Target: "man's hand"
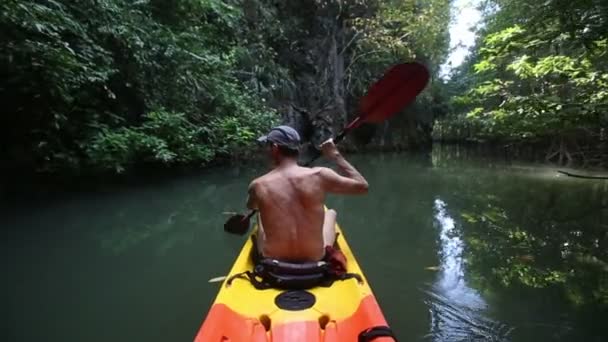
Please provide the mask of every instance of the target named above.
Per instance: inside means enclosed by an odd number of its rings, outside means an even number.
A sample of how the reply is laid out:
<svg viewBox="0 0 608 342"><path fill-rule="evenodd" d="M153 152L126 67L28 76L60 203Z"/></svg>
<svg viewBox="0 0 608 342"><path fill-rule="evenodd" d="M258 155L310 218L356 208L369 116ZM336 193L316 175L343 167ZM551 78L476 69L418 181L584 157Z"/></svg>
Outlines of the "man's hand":
<svg viewBox="0 0 608 342"><path fill-rule="evenodd" d="M341 155L331 137L320 145L320 148L324 157L330 160L334 160Z"/></svg>
<svg viewBox="0 0 608 342"><path fill-rule="evenodd" d="M329 139L321 144L320 148L324 157L336 163L339 170L343 175L337 173L331 169L327 168L320 168L321 172L320 173L325 185L326 191L334 193L351 194L357 194L366 193L368 190L368 184L364 177L349 163L343 157L338 150L332 139Z"/></svg>

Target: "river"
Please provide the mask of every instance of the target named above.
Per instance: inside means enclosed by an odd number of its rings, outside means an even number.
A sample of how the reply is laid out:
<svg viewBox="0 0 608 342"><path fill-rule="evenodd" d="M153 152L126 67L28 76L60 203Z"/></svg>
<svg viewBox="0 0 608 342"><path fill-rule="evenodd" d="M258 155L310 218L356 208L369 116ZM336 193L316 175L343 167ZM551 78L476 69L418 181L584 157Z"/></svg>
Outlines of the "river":
<svg viewBox="0 0 608 342"><path fill-rule="evenodd" d="M403 341L608 341L608 185L606 181L576 179L557 174L554 169L474 157L454 148L436 147L430 157L401 154L361 154L350 158L371 183L369 195L356 197L329 197L328 206L338 209L339 220L390 324ZM209 284L208 279L226 274L245 239L223 233L224 212L243 209L248 180L264 171L263 165L210 169L196 175L101 191L67 193L43 201L22 199L3 205L0 216L2 269L3 341L90 341L191 341L215 296L219 284Z"/></svg>

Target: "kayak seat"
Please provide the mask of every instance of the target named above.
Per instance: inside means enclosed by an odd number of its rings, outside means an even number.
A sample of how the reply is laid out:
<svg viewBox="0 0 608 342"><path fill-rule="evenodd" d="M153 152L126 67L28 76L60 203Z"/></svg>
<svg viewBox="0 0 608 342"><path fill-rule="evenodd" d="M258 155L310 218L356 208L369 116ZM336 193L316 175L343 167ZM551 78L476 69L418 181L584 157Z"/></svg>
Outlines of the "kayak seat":
<svg viewBox="0 0 608 342"><path fill-rule="evenodd" d="M295 263L264 257L259 253L256 242L256 237L252 236L253 247L251 253L252 260L255 266L253 270L237 274L228 279L227 283L229 286L234 279L246 277L256 289L262 290L271 288L304 290L319 286L328 287L336 280L342 280L354 278L362 282L361 276L357 274L347 273L337 275L332 270L331 264L324 260L316 262L309 262Z"/></svg>
<svg viewBox="0 0 608 342"><path fill-rule="evenodd" d="M268 288L295 289L307 289L319 286L330 286L332 282L329 272L328 264L324 262L295 264L268 258L264 258L259 260L256 264L253 272L254 276L251 280L254 286L261 289ZM257 285L254 281L258 281Z"/></svg>

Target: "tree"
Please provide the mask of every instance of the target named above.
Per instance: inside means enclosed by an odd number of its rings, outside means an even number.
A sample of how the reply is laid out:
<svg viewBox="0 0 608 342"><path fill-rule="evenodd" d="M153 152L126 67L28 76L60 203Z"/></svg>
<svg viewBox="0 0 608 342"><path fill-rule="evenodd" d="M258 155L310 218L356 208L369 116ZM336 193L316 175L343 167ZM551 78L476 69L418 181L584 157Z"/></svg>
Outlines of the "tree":
<svg viewBox="0 0 608 342"><path fill-rule="evenodd" d="M167 164L201 164L244 144L272 123L273 111L238 81L232 73L235 65L237 27L242 12L229 4L216 0L131 1L115 0L101 1L27 1L9 0L1 4L0 33L4 48L0 54L0 60L4 66L0 96L7 105L3 118L0 138L7 151L3 155L5 164L16 170L34 169L39 172L79 171L94 168L121 172L139 162Z"/></svg>
<svg viewBox="0 0 608 342"><path fill-rule="evenodd" d="M557 1L535 2L520 0L487 1L485 27L479 32L482 38L478 44L474 55L475 63L466 64L457 76L470 78L469 89L455 98L454 104L460 111L453 117L473 128L475 137L486 140L547 144L548 148L546 159L561 164L600 164L605 162L607 156L601 152L604 131L608 123L603 113L608 106L608 73L605 62L608 40L608 13L606 5L598 1Z"/></svg>

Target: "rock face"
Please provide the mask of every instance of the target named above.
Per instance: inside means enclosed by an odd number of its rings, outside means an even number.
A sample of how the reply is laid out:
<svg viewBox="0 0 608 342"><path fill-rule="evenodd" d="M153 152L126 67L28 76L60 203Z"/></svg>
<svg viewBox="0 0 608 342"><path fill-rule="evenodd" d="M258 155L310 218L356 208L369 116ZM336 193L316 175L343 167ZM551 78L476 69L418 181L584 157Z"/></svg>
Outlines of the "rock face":
<svg viewBox="0 0 608 342"><path fill-rule="evenodd" d="M289 70L293 89L290 94L272 103L282 115L283 122L296 128L301 134L304 140L316 145L328 138L337 135L349 120L357 116L358 99L348 94L345 73L351 60L349 49L352 45L356 33L345 23L347 15L354 15L335 5L320 6L318 1L306 0L283 2L276 5L278 16L290 22L288 34L290 44L276 47L280 64ZM428 146L431 141L430 131L431 120L419 120L418 109L412 105L407 116L401 115L383 124L359 128L345 142L345 148L358 150L371 148L392 149L414 149ZM359 11L364 11L373 9L360 8Z"/></svg>
<svg viewBox="0 0 608 342"><path fill-rule="evenodd" d="M311 7L295 1L285 5L282 9L285 15L301 17L299 31L307 33L294 40L291 47L278 52L291 72L295 86L295 90L290 98L283 103L282 110L284 122L297 128L307 140L317 144L336 134L346 121L346 112L344 82L344 53L338 50L345 38L346 30L341 18L330 8L314 8L311 14Z"/></svg>

